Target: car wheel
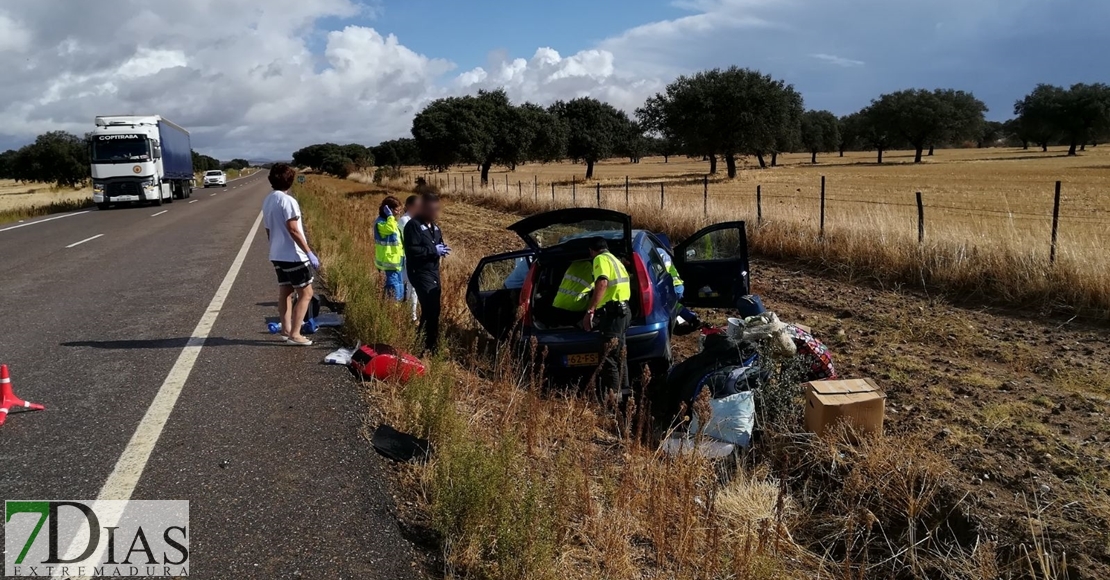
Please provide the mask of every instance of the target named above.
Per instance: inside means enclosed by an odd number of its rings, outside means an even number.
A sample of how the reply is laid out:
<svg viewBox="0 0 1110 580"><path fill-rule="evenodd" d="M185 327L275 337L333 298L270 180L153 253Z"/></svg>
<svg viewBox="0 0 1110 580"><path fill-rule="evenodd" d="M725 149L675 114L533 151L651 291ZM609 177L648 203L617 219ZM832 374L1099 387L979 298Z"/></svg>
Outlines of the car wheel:
<svg viewBox="0 0 1110 580"><path fill-rule="evenodd" d="M96 206L98 210L108 210L110 207L110 203L104 202L100 203L97 203Z"/></svg>

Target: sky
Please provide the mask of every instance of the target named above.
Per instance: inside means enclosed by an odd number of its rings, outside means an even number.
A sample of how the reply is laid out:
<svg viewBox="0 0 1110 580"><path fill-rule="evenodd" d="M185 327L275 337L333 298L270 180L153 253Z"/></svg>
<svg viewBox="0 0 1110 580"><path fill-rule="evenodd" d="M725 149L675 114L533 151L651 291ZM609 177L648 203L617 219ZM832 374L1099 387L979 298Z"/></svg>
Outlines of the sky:
<svg viewBox="0 0 1110 580"><path fill-rule="evenodd" d="M546 103L590 95L630 112L681 74L734 65L757 69L793 84L804 95L807 107L847 115L882 93L909 88L954 88L972 91L989 106L988 119L1009 119L1015 101L1039 83L1110 82L1105 56L1110 50L1110 3L1103 0L519 0L515 2L479 0L3 0L0 7L0 149L17 147L48 130L89 131L97 114L160 114L192 131L194 149L220 159L284 160L305 144L327 142L372 144L409 134L412 117L433 99L504 87L515 102Z"/></svg>

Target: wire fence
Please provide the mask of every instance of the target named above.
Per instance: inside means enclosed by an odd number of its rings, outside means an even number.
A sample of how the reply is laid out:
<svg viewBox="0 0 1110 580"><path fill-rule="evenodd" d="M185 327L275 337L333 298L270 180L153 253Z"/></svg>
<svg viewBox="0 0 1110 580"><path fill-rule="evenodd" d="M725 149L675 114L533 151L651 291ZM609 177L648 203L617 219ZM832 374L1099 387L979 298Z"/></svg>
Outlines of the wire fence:
<svg viewBox="0 0 1110 580"><path fill-rule="evenodd" d="M819 235L825 235L827 222L843 223L845 217L859 218L859 211L851 208L870 208L905 214L908 221L915 226L918 243L925 243L930 225L939 220L938 225L946 227L957 221L979 221L983 235L990 236L989 220L1021 221L1028 224L1042 221L1049 239L1045 240L1051 263L1056 261L1061 222L1110 226L1110 210L1101 208L1082 208L1082 215L1063 207L1063 182L1045 183L1045 213L1000 208L960 206L943 199L930 204L929 194L918 191L907 191L904 202L888 199L865 199L827 194L832 188L824 175L814 186L816 194L802 193L800 189L787 194L771 191L763 184L756 184L747 191L740 190L736 182L716 180L706 176L696 177L634 179L626 176L623 182L587 182L572 178L541 183L537 175L528 180L491 179L484 186L474 174L447 174L423 174L424 181L448 193L497 196L548 204L553 207L589 206L620 210L643 205L658 199L657 209L662 212L681 210L689 215L695 197L700 197L702 218L735 216L739 214L754 218L758 227L768 220L779 219L785 208L779 207L789 201L789 208L796 219L798 210L813 211Z"/></svg>

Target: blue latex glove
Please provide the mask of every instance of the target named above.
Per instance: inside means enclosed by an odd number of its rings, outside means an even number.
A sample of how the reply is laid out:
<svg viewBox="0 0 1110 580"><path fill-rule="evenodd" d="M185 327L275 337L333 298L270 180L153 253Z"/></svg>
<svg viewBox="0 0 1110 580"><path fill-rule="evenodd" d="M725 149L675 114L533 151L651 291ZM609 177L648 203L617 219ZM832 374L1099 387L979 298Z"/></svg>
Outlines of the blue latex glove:
<svg viewBox="0 0 1110 580"><path fill-rule="evenodd" d="M317 256L313 253L309 251L308 258L310 263L314 269L320 269L320 262Z"/></svg>
<svg viewBox="0 0 1110 580"><path fill-rule="evenodd" d="M445 244L441 243L436 245L437 252L440 257L444 257L449 255L451 251L449 247Z"/></svg>
<svg viewBox="0 0 1110 580"><path fill-rule="evenodd" d="M387 206L383 207L383 211L386 217L390 217L394 215L391 209Z"/></svg>

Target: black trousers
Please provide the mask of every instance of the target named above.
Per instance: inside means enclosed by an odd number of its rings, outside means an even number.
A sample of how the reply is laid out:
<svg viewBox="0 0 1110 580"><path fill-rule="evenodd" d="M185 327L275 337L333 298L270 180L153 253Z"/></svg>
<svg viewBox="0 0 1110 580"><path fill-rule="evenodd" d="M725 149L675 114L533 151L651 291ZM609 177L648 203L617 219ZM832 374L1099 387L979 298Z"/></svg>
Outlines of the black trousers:
<svg viewBox="0 0 1110 580"><path fill-rule="evenodd" d="M630 383L626 352L626 334L631 322L631 312L627 302L609 302L596 311L595 326L601 334L601 364L597 383L599 399L603 402L612 394L630 391Z"/></svg>
<svg viewBox="0 0 1110 580"><path fill-rule="evenodd" d="M421 309L421 314L418 327L419 332L423 333L425 341L425 351L435 354L438 350L439 327L441 312L441 284L431 284L424 281L412 280L411 282L418 299Z"/></svg>

